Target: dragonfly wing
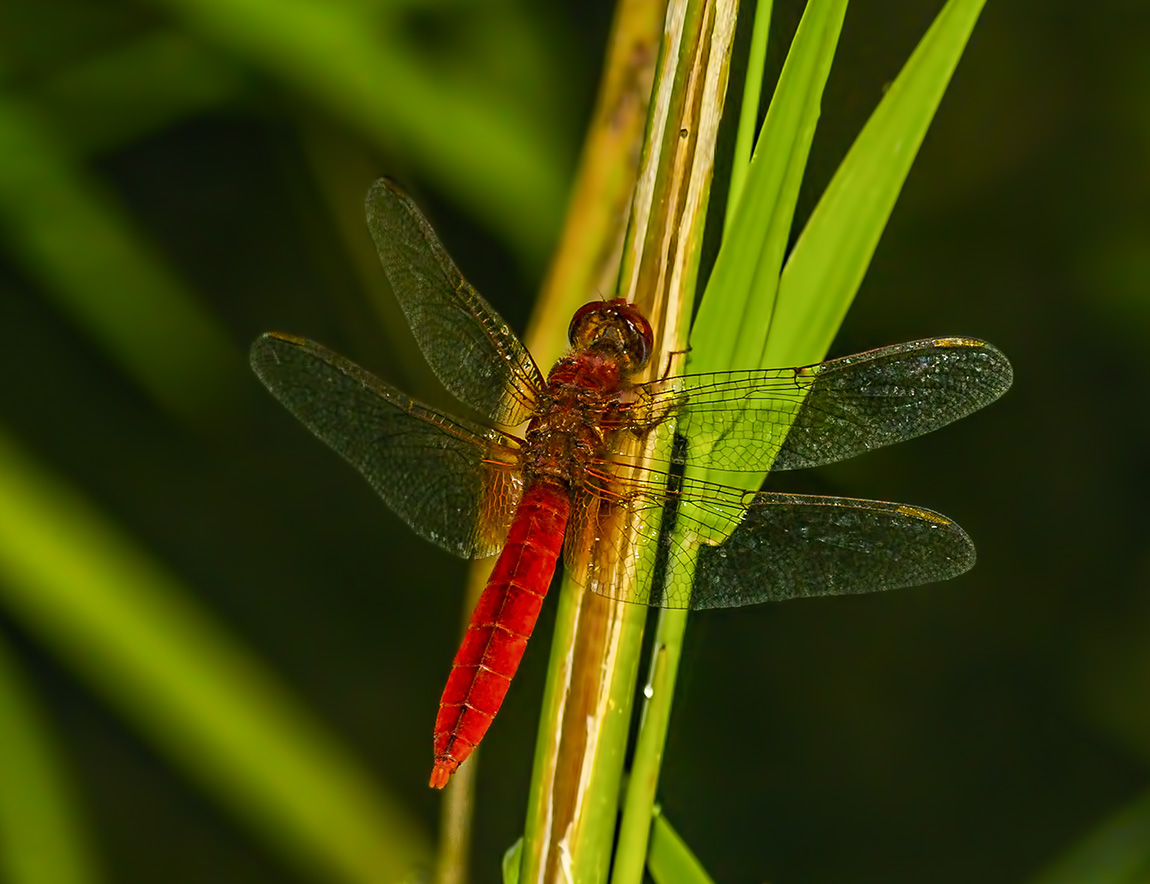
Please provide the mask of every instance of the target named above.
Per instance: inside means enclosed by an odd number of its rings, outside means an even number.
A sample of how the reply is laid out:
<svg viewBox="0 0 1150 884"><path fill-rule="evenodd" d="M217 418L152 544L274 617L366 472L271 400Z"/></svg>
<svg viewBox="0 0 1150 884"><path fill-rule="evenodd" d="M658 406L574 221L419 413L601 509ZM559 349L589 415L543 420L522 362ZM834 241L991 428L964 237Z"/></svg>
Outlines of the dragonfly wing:
<svg viewBox="0 0 1150 884"><path fill-rule="evenodd" d="M924 508L891 502L764 492L743 494L735 490L685 479L681 490L665 496L639 491L627 496L582 497L569 527L566 563L576 581L596 593L622 601L669 608L709 609L735 607L796 598L865 593L946 580L968 571L975 562L975 546L962 528L946 517ZM697 548L693 585L666 585L667 574L686 575L693 570L689 559ZM735 529L723 543L714 546L700 540L715 535L714 526L725 524ZM640 554L635 538L655 541L653 554Z"/></svg>
<svg viewBox="0 0 1150 884"><path fill-rule="evenodd" d="M516 426L530 415L536 394L544 388L544 379L530 354L499 315L462 276L429 224L409 197L386 178L375 182L366 199L367 222L385 273L427 361L446 388L461 401L503 426Z"/></svg>
<svg viewBox="0 0 1150 884"><path fill-rule="evenodd" d="M678 431L690 438L687 462L723 470L757 472L810 467L844 460L863 452L934 431L994 401L1010 386L1013 371L1004 355L991 345L971 338L947 337L904 343L801 368L738 371L669 379L638 387L634 409L639 422L655 422L665 413L678 413Z"/></svg>
<svg viewBox="0 0 1150 884"><path fill-rule="evenodd" d="M648 494L639 486L629 489L613 480L606 470L594 487L586 487L574 498L564 542L564 565L566 573L575 583L603 596L624 602L649 603L651 579L656 563L640 556L640 543L658 541L665 502L660 496Z"/></svg>
<svg viewBox="0 0 1150 884"><path fill-rule="evenodd" d="M899 503L761 492L754 495L742 522L722 545L701 547L690 607L694 609L724 608L795 598L865 593L945 580L970 570L975 561L975 549L969 537L956 523L932 511ZM682 606L682 599L668 599L665 606Z"/></svg>
<svg viewBox="0 0 1150 884"><path fill-rule="evenodd" d="M862 452L929 433L978 410L1000 397L1012 383L1012 369L1006 357L994 346L972 338L947 337L900 344L830 361L807 369L813 376L813 383L775 461L774 469L798 469L844 460Z"/></svg>
<svg viewBox="0 0 1150 884"><path fill-rule="evenodd" d="M360 471L393 511L423 537L456 554L467 557L487 556L499 552L524 488L517 467L518 441L494 430L446 416L415 401L348 360L307 339L269 332L252 344L251 364L258 377L280 402L320 438Z"/></svg>

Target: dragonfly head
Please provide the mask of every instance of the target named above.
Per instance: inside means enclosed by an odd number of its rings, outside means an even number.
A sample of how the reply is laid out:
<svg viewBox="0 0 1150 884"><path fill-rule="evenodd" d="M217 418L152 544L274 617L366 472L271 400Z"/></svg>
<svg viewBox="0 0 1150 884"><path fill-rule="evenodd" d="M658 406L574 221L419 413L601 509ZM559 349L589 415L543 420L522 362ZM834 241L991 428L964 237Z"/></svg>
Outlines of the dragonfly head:
<svg viewBox="0 0 1150 884"><path fill-rule="evenodd" d="M620 361L627 374L637 372L647 364L653 348L653 334L649 323L635 305L623 299L588 303L577 310L572 320L569 331L569 340L575 349L581 351L592 351Z"/></svg>

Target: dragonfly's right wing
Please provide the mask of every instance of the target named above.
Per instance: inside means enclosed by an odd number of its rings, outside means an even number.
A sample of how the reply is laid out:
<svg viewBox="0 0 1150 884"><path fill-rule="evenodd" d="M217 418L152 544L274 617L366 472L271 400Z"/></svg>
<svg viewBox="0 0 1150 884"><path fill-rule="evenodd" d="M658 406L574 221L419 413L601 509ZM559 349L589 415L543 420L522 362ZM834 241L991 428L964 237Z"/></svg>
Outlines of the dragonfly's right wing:
<svg viewBox="0 0 1150 884"><path fill-rule="evenodd" d="M724 608L804 597L867 593L946 580L968 571L975 564L975 546L961 527L941 514L919 507L891 502L759 492L754 496L741 523L722 545L701 547L690 605L692 609Z"/></svg>
<svg viewBox="0 0 1150 884"><path fill-rule="evenodd" d="M461 401L503 426L516 426L530 415L535 397L544 387L544 380L533 358L500 316L463 277L431 227L410 198L388 179L381 179L372 186L366 200L367 222L384 270L428 364L446 388Z"/></svg>
<svg viewBox="0 0 1150 884"><path fill-rule="evenodd" d="M566 564L579 584L610 598L660 607L702 609L737 607L796 598L865 593L947 580L970 569L976 560L974 544L960 526L944 516L919 506L880 501L766 492L747 492L690 478L672 477L670 490L659 492L653 485L616 483L612 492L586 497L572 515ZM641 538L655 544L653 555L641 555L631 534L616 529L626 525ZM694 573L693 585L664 586L668 574L679 578ZM706 540L730 532L718 545Z"/></svg>
<svg viewBox="0 0 1150 884"><path fill-rule="evenodd" d="M999 398L1012 385L1012 367L1001 351L986 342L966 337L943 337L895 345L822 363L807 370L812 376L811 387L772 467L779 470L799 469L844 460L862 452L932 432L982 408Z"/></svg>
<svg viewBox="0 0 1150 884"><path fill-rule="evenodd" d="M643 414L679 413L678 431L689 438L688 460L722 470L756 472L803 468L841 461L863 452L925 434L978 410L1001 396L1010 386L1013 371L1005 356L990 344L966 337L944 337L904 343L801 368L736 371L669 379L638 387Z"/></svg>
<svg viewBox="0 0 1150 884"><path fill-rule="evenodd" d="M266 333L251 348L251 365L263 384L310 430L360 471L391 509L421 536L458 555L472 557L492 555L501 549L523 490L517 465L518 443L514 438L466 421L452 419L409 398L350 361L311 341L279 333Z"/></svg>

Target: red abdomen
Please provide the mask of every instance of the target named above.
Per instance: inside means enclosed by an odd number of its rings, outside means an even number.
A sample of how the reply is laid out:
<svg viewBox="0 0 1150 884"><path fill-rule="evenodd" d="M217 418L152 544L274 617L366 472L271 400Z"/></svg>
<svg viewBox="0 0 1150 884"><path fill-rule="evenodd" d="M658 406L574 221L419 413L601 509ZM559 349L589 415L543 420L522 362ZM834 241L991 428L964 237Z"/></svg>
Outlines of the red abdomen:
<svg viewBox="0 0 1150 884"><path fill-rule="evenodd" d="M538 482L527 489L519 506L506 543L476 607L461 646L455 658L437 716L434 739L435 761L430 786L441 789L482 738L499 708L521 660L555 570L570 509L570 499L567 490L551 482Z"/></svg>

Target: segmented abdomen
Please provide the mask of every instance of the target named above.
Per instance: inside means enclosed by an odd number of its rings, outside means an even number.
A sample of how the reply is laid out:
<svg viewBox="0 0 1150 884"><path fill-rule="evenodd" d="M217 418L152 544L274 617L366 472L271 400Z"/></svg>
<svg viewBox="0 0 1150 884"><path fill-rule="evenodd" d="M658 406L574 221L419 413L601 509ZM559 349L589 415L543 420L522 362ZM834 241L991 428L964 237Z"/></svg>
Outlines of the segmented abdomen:
<svg viewBox="0 0 1150 884"><path fill-rule="evenodd" d="M483 737L498 710L525 651L556 566L570 509L569 492L557 484L539 481L528 488L518 508L504 548L475 609L442 696L436 723L434 740L435 762L430 781L431 787L442 788Z"/></svg>

